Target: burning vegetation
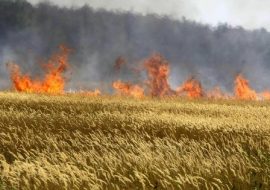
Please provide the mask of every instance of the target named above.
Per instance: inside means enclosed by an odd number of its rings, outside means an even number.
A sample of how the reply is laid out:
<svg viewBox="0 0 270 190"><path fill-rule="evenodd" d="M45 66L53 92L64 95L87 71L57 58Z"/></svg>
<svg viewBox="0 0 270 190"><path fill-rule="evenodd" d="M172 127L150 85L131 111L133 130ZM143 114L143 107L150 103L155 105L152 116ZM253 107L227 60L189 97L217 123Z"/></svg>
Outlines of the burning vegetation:
<svg viewBox="0 0 270 190"><path fill-rule="evenodd" d="M184 94L185 95L189 97L190 98L200 98L204 96L204 95L201 83L193 77L191 77L191 78L187 80L184 84L177 89L177 94L182 95Z"/></svg>
<svg viewBox="0 0 270 190"><path fill-rule="evenodd" d="M170 71L169 64L165 59L165 58L158 54L154 54L149 58L144 61L144 67L147 72L148 79L146 83L149 88L150 94L152 96L157 96L159 97L173 95L174 93L170 86L168 82L169 74Z"/></svg>
<svg viewBox="0 0 270 190"><path fill-rule="evenodd" d="M141 98L144 97L144 89L138 85L134 85L130 83L126 82L123 82L119 80L114 82L113 83L113 88L116 90L117 94L122 95L132 96L137 98Z"/></svg>
<svg viewBox="0 0 270 190"><path fill-rule="evenodd" d="M270 91L265 91L261 93L258 93L250 87L249 81L240 74L236 76L234 83L234 95L225 94L217 85L213 90L207 91L204 89L200 81L194 77L191 77L187 80L175 90L171 88L169 83L170 69L169 63L162 55L155 53L142 62L142 69L136 69L139 73L144 72L146 75L146 80L141 83L143 84L134 84L130 82L124 82L121 80L117 80L112 83L112 86L118 95L131 96L137 98L142 98L146 96L156 97L175 96L194 98L228 99L257 100L270 100ZM7 64L10 72L10 78L12 82L13 89L19 92L59 94L64 93L66 81L65 74L69 65L68 61L70 50L64 46L60 46L59 52L52 56L44 66L44 78L34 78L27 74L22 74L20 67L16 64L12 63ZM121 66L127 64L125 59L122 57L118 57L113 68L117 71L121 70ZM95 91L85 91L81 94L92 96L98 96L102 94L100 90L96 89Z"/></svg>
<svg viewBox="0 0 270 190"><path fill-rule="evenodd" d="M10 71L10 76L13 86L14 89L19 92L43 93L52 93L56 94L60 93L64 93L65 82L66 82L64 77L63 75L65 71L66 71L69 64L68 63L69 49L63 46L60 46L60 51L49 59L47 64L44 65L45 74L43 79L36 79L30 78L32 77L27 74L22 74L19 66L13 63L8 63L8 67Z"/></svg>
<svg viewBox="0 0 270 190"><path fill-rule="evenodd" d="M235 81L235 89L234 87L235 94L235 98L240 99L252 100L256 100L257 99L257 95L255 91L251 89L250 84L249 86L249 81L244 78L240 73L236 78Z"/></svg>

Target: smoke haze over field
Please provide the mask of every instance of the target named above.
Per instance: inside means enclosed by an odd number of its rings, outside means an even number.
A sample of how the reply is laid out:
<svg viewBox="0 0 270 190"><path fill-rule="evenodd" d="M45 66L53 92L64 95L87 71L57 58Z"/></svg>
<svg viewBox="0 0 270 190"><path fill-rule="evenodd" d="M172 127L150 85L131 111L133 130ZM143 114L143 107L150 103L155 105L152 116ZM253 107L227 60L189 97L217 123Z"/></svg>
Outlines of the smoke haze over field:
<svg viewBox="0 0 270 190"><path fill-rule="evenodd" d="M71 56L71 66L72 74L67 88L93 88L100 86L104 89L108 89L112 81L119 78L135 81L139 81L138 76L130 71L125 66L120 73L114 72L113 65L118 56L124 56L130 64L135 64L155 52L160 52L170 62L171 68L170 82L174 88L179 85L190 75L194 75L202 81L203 85L209 88L219 85L227 91L231 91L235 75L241 71L250 80L253 87L258 90L270 87L270 33L260 27L267 27L268 17L266 13L269 7L267 1L259 1L256 6L261 7L260 11L255 12L254 5L255 1L250 0L246 1L241 0L236 3L232 0L224 1L203 0L199 1L179 1L175 0L165 1L122 1L118 0L112 1L87 1L93 8L85 6L81 7L86 1L76 1L76 5L70 1L58 1L68 7L59 7L45 3L32 5L22 0L12 1L0 0L0 89L9 87L9 76L5 65L7 61L13 60L22 66L23 70L27 73L40 74L39 63L56 51L59 44L66 44L73 49ZM231 25L241 25L246 28L259 28L256 30L247 30L241 27L232 27ZM213 26L219 22L228 22L228 24ZM115 10L133 10L133 12L119 12ZM75 5L79 8L70 8L70 5ZM242 10L237 11L240 5ZM107 10L95 9L102 8ZM184 15L186 19L181 18Z"/></svg>
<svg viewBox="0 0 270 190"><path fill-rule="evenodd" d="M168 15L180 20L184 16L189 19L208 24L215 25L219 23L228 23L234 26L240 26L251 29L261 28L262 27L270 29L270 14L269 16L270 8L270 1L268 0L220 0L166 0L168 1L160 0L128 0L130 1L122 0L67 0L53 0L54 4L69 7L79 7L84 5L88 5L94 8L100 9L101 8L108 10L112 10L131 11L144 14L149 13L153 13L161 15ZM41 0L27 0L31 3L36 4L43 1Z"/></svg>

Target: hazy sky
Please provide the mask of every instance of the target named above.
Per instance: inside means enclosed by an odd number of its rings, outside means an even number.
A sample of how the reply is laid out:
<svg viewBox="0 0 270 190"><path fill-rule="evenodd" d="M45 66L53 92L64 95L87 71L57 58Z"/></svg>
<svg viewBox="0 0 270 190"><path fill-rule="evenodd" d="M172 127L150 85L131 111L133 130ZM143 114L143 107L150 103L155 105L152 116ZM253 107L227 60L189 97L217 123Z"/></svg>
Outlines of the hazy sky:
<svg viewBox="0 0 270 190"><path fill-rule="evenodd" d="M63 6L80 6L87 4L95 8L104 8L110 10L131 10L135 12L146 13L157 13L163 15L165 14L174 16L176 18L180 18L183 16L190 19L213 25L226 22L234 26L239 25L251 29L264 27L270 30L270 0L53 0L54 3ZM29 2L36 3L43 0L28 0Z"/></svg>

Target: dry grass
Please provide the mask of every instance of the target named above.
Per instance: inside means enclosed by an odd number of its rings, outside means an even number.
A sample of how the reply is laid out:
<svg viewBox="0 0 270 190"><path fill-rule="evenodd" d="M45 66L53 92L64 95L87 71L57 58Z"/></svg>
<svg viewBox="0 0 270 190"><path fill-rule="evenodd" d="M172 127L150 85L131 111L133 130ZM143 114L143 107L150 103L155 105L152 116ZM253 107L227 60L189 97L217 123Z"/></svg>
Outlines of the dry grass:
<svg viewBox="0 0 270 190"><path fill-rule="evenodd" d="M8 93L0 93L0 170L2 184L0 189L125 189L270 189L270 103L262 102L214 101L204 100L189 101L182 99L149 99L139 100L115 97L89 97L74 95L54 96Z"/></svg>

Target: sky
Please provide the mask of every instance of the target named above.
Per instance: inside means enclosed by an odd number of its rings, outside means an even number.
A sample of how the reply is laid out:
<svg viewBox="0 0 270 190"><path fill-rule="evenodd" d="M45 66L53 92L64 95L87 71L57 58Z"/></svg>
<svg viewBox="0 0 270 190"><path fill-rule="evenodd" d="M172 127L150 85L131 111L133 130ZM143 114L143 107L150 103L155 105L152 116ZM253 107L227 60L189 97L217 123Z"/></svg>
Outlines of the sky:
<svg viewBox="0 0 270 190"><path fill-rule="evenodd" d="M155 13L161 15L168 15L180 20L183 16L189 19L215 26L221 23L227 23L233 26L241 26L247 29L265 28L270 31L270 0L53 0L53 3L61 6L70 7L79 7L87 4L94 8L102 8L115 11L117 10L138 12L143 14L150 13ZM47 0L27 0L32 3L36 4L41 1L49 1Z"/></svg>

